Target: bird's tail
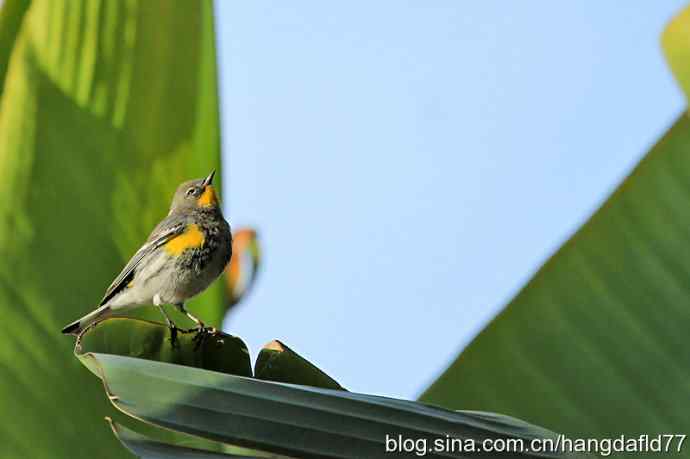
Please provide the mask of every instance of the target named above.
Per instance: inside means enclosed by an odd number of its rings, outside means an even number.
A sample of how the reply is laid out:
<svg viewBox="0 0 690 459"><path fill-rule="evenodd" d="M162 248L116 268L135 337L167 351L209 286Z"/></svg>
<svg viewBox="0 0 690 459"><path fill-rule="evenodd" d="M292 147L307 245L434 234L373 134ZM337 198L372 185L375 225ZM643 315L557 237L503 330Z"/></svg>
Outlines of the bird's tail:
<svg viewBox="0 0 690 459"><path fill-rule="evenodd" d="M62 329L62 333L65 334L79 335L85 328L94 323L111 315L112 313L110 306L104 305L79 319L69 324Z"/></svg>

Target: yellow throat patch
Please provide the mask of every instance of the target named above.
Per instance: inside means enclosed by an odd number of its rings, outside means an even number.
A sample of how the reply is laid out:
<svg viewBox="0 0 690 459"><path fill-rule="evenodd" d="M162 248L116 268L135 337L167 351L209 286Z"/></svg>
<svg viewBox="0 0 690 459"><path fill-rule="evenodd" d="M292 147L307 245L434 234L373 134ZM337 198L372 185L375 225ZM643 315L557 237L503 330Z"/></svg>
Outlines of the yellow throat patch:
<svg viewBox="0 0 690 459"><path fill-rule="evenodd" d="M200 207L209 207L217 204L218 202L214 187L211 185L207 185L201 195L197 200L197 205Z"/></svg>
<svg viewBox="0 0 690 459"><path fill-rule="evenodd" d="M183 233L175 237L165 244L165 249L170 255L179 256L186 250L201 247L205 240L204 234L203 233L196 224L189 224Z"/></svg>

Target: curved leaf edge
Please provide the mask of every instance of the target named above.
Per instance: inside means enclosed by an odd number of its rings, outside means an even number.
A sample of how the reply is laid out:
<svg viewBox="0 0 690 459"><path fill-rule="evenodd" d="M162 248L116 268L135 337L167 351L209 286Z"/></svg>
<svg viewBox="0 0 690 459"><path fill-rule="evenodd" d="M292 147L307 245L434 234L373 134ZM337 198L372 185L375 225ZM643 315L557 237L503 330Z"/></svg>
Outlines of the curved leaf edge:
<svg viewBox="0 0 690 459"><path fill-rule="evenodd" d="M117 439L123 446L126 449L136 456L144 459L164 457L177 458L193 459L254 458L263 456L250 455L252 456L217 452L177 445L170 443L162 442L142 434L114 421L109 417L104 418Z"/></svg>

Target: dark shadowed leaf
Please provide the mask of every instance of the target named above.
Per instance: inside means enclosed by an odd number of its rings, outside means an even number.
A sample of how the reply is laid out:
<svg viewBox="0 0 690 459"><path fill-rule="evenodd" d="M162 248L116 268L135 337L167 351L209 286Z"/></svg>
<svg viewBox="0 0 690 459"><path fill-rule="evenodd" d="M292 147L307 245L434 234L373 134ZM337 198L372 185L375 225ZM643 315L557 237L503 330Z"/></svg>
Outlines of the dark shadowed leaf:
<svg viewBox="0 0 690 459"><path fill-rule="evenodd" d="M263 347L256 359L254 375L257 379L331 389L338 390L346 390L328 375L278 340L274 340Z"/></svg>
<svg viewBox="0 0 690 459"><path fill-rule="evenodd" d="M75 350L78 356L90 352L114 354L183 365L243 376L252 376L249 353L245 344L240 338L219 332L200 335L195 332L185 333L178 333L174 347L171 343L169 328L163 324L136 319L120 318L109 318L88 329L79 337Z"/></svg>

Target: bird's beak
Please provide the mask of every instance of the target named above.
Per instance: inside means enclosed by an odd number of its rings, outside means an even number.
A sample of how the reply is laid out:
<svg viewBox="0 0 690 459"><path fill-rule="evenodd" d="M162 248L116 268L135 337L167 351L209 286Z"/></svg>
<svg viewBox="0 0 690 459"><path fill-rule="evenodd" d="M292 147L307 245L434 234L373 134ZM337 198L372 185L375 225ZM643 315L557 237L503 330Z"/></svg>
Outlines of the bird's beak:
<svg viewBox="0 0 690 459"><path fill-rule="evenodd" d="M205 178L202 184L202 187L206 187L208 185L212 183L215 174L215 170L212 170L210 174Z"/></svg>

